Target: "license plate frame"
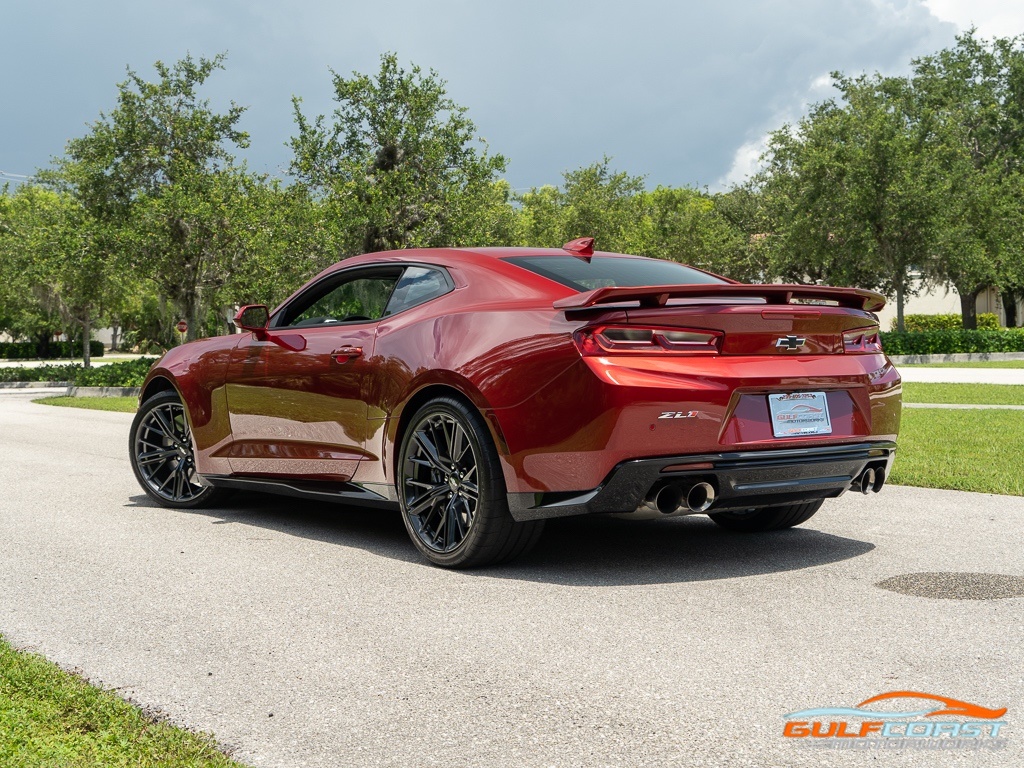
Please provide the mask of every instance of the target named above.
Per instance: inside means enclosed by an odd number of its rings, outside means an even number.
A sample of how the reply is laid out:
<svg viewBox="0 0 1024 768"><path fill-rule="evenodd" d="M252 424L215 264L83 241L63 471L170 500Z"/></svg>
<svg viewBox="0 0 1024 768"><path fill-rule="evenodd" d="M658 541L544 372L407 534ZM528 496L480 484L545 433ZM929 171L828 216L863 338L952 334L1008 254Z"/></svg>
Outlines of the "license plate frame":
<svg viewBox="0 0 1024 768"><path fill-rule="evenodd" d="M793 392L772 394L768 395L769 410L774 438L808 437L833 434L826 392Z"/></svg>

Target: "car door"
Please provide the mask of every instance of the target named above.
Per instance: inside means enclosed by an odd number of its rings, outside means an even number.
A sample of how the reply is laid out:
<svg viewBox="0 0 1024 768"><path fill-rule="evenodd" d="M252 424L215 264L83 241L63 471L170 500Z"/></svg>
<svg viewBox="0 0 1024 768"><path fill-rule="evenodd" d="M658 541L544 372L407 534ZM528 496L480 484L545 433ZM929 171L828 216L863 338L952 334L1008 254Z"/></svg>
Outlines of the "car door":
<svg viewBox="0 0 1024 768"><path fill-rule="evenodd" d="M364 457L368 425L366 398L376 329L404 267L398 266L349 269L329 276L308 287L274 315L263 339L252 334L234 349L227 374L227 401L232 439L227 452L233 474L241 475L341 481L353 480Z"/></svg>

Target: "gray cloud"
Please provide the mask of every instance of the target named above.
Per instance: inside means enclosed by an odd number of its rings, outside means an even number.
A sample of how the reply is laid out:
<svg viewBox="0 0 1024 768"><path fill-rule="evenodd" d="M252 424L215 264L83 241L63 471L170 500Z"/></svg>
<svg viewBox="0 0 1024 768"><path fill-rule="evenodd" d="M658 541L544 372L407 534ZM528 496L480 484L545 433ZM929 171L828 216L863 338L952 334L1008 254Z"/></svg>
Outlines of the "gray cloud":
<svg viewBox="0 0 1024 768"><path fill-rule="evenodd" d="M211 79L209 94L216 104L232 99L249 107L244 122L254 144L245 155L252 168L277 174L289 160L285 144L292 131L290 96L301 95L308 112L331 111L330 72L375 71L380 53L395 50L402 61L436 69L449 83L450 95L467 108L492 149L510 157L509 179L516 188L559 182L561 172L612 155L617 168L646 176L649 184L713 184L730 172L737 150L798 113L813 94L812 81L830 71L905 71L910 58L950 45L956 28L933 17L918 0L795 0L770 3L736 0L714 3L527 0L503 5L455 0L359 3L319 1L284 4L260 0L207 3L185 0L170 4L107 0L103 5L73 2L10 3L0 53L0 169L24 174L44 165L115 100L114 84L124 78L126 64L147 75L154 60L228 51L228 70Z"/></svg>

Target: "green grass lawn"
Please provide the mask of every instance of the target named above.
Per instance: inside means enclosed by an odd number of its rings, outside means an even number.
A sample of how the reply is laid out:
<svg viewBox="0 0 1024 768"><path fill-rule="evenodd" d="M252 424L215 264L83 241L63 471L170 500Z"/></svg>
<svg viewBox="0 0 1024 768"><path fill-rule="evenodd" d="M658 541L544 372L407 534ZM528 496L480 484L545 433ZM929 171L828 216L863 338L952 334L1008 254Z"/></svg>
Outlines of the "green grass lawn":
<svg viewBox="0 0 1024 768"><path fill-rule="evenodd" d="M37 655L16 651L0 637L0 765L22 768L172 768L242 768L218 750L211 737L192 733L154 720L115 695L92 686Z"/></svg>
<svg viewBox="0 0 1024 768"><path fill-rule="evenodd" d="M34 400L33 402L50 405L109 411L128 412L136 412L138 407L138 399L134 397L78 397L52 396Z"/></svg>
<svg viewBox="0 0 1024 768"><path fill-rule="evenodd" d="M983 361L956 363L903 364L898 365L897 368L911 367L918 368L993 368L1016 369L1024 368L1024 360L999 360L995 361Z"/></svg>
<svg viewBox="0 0 1024 768"><path fill-rule="evenodd" d="M1024 405L1024 385L935 383L903 382L903 398L905 402L916 403L961 404Z"/></svg>
<svg viewBox="0 0 1024 768"><path fill-rule="evenodd" d="M1024 454L1024 413L1018 411L927 409L908 409L903 411L898 451L890 481L895 484L1012 495L1024 495L1024 474L1021 470L1021 458Z"/></svg>

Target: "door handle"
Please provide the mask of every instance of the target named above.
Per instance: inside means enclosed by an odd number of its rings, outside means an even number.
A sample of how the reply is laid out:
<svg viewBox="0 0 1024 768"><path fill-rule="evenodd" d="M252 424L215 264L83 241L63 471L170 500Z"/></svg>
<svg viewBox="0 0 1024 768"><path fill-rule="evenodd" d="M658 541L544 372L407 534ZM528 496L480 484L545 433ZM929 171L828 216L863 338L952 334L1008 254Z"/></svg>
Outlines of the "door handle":
<svg viewBox="0 0 1024 768"><path fill-rule="evenodd" d="M362 348L353 346L344 346L335 350L331 355L333 359L336 363L343 364L351 360L362 356Z"/></svg>

